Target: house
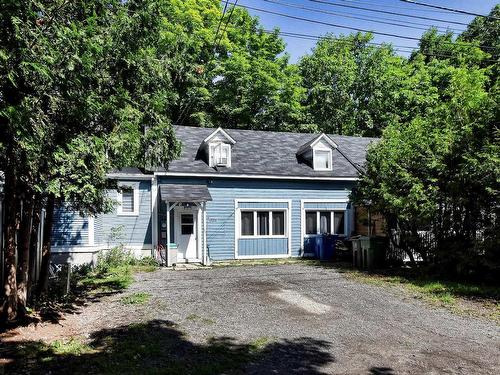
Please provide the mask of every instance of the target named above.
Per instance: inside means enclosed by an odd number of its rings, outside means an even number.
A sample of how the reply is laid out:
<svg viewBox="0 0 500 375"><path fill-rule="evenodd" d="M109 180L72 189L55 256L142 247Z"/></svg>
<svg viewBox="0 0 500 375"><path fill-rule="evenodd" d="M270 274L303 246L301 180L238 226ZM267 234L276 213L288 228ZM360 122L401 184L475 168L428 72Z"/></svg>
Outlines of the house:
<svg viewBox="0 0 500 375"><path fill-rule="evenodd" d="M211 261L240 259L311 256L310 239L327 232L347 238L354 230L354 209L349 200L349 195L358 177L368 146L375 139L331 135L175 126L176 137L182 142L182 154L166 168L157 168L147 171L131 168L110 173L109 178L117 180L119 188L108 193L119 202L114 212L93 217L82 217L75 213L61 208L56 211L53 238L53 255L59 261L70 260L75 263L94 261L98 251L120 243L133 250L138 256L156 254L159 249L177 249L177 262L199 262L205 264Z"/></svg>

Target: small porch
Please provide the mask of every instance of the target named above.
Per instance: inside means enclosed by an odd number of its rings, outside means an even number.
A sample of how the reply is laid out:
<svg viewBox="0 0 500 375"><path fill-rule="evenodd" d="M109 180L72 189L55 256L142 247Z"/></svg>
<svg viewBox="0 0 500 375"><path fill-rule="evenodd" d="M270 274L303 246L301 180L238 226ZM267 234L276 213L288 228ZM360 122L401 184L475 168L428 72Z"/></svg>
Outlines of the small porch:
<svg viewBox="0 0 500 375"><path fill-rule="evenodd" d="M199 263L206 265L208 261L206 234L207 233L206 202L213 200L206 185L160 184L159 188L158 223L158 251L161 255L162 261L168 266L181 263Z"/></svg>

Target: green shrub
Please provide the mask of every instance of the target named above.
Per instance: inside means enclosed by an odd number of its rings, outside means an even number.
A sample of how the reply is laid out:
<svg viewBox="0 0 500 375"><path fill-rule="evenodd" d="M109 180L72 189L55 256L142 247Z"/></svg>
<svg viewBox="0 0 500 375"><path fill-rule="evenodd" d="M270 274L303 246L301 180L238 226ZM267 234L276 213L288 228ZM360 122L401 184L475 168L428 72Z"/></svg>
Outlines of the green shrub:
<svg viewBox="0 0 500 375"><path fill-rule="evenodd" d="M136 260L130 251L126 250L123 246L117 246L108 250L104 250L99 253L97 260L96 273L99 274L106 274L111 270L118 267L132 265L136 262Z"/></svg>

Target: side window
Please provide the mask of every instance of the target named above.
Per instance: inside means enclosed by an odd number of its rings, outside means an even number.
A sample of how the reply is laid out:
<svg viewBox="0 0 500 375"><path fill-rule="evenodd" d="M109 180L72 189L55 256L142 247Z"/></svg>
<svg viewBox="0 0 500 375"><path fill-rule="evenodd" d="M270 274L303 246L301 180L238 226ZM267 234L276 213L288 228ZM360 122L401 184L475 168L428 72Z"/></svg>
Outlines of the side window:
<svg viewBox="0 0 500 375"><path fill-rule="evenodd" d="M118 215L131 216L135 216L139 214L139 183L133 183L129 184L123 183L118 186L117 195L118 202L117 213Z"/></svg>

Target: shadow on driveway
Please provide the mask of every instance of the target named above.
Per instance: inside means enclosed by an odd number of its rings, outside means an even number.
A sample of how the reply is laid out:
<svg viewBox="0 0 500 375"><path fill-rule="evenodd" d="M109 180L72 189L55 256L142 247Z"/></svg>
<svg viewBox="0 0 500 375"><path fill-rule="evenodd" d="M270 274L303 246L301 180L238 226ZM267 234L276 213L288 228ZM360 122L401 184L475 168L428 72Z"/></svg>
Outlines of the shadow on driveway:
<svg viewBox="0 0 500 375"><path fill-rule="evenodd" d="M219 337L209 338L205 344L192 343L172 322L164 320L152 320L148 322L97 331L92 335L88 344L75 341L64 344L56 343L49 345L37 341L7 342L2 344L0 355L6 363L6 373L73 373L78 374L111 373L128 374L135 373L148 374L152 373L173 374L232 374L236 373L257 374L323 374L320 368L336 361L328 350L331 346L330 342L307 338L290 339L277 342L256 342L243 344L230 337Z"/></svg>

